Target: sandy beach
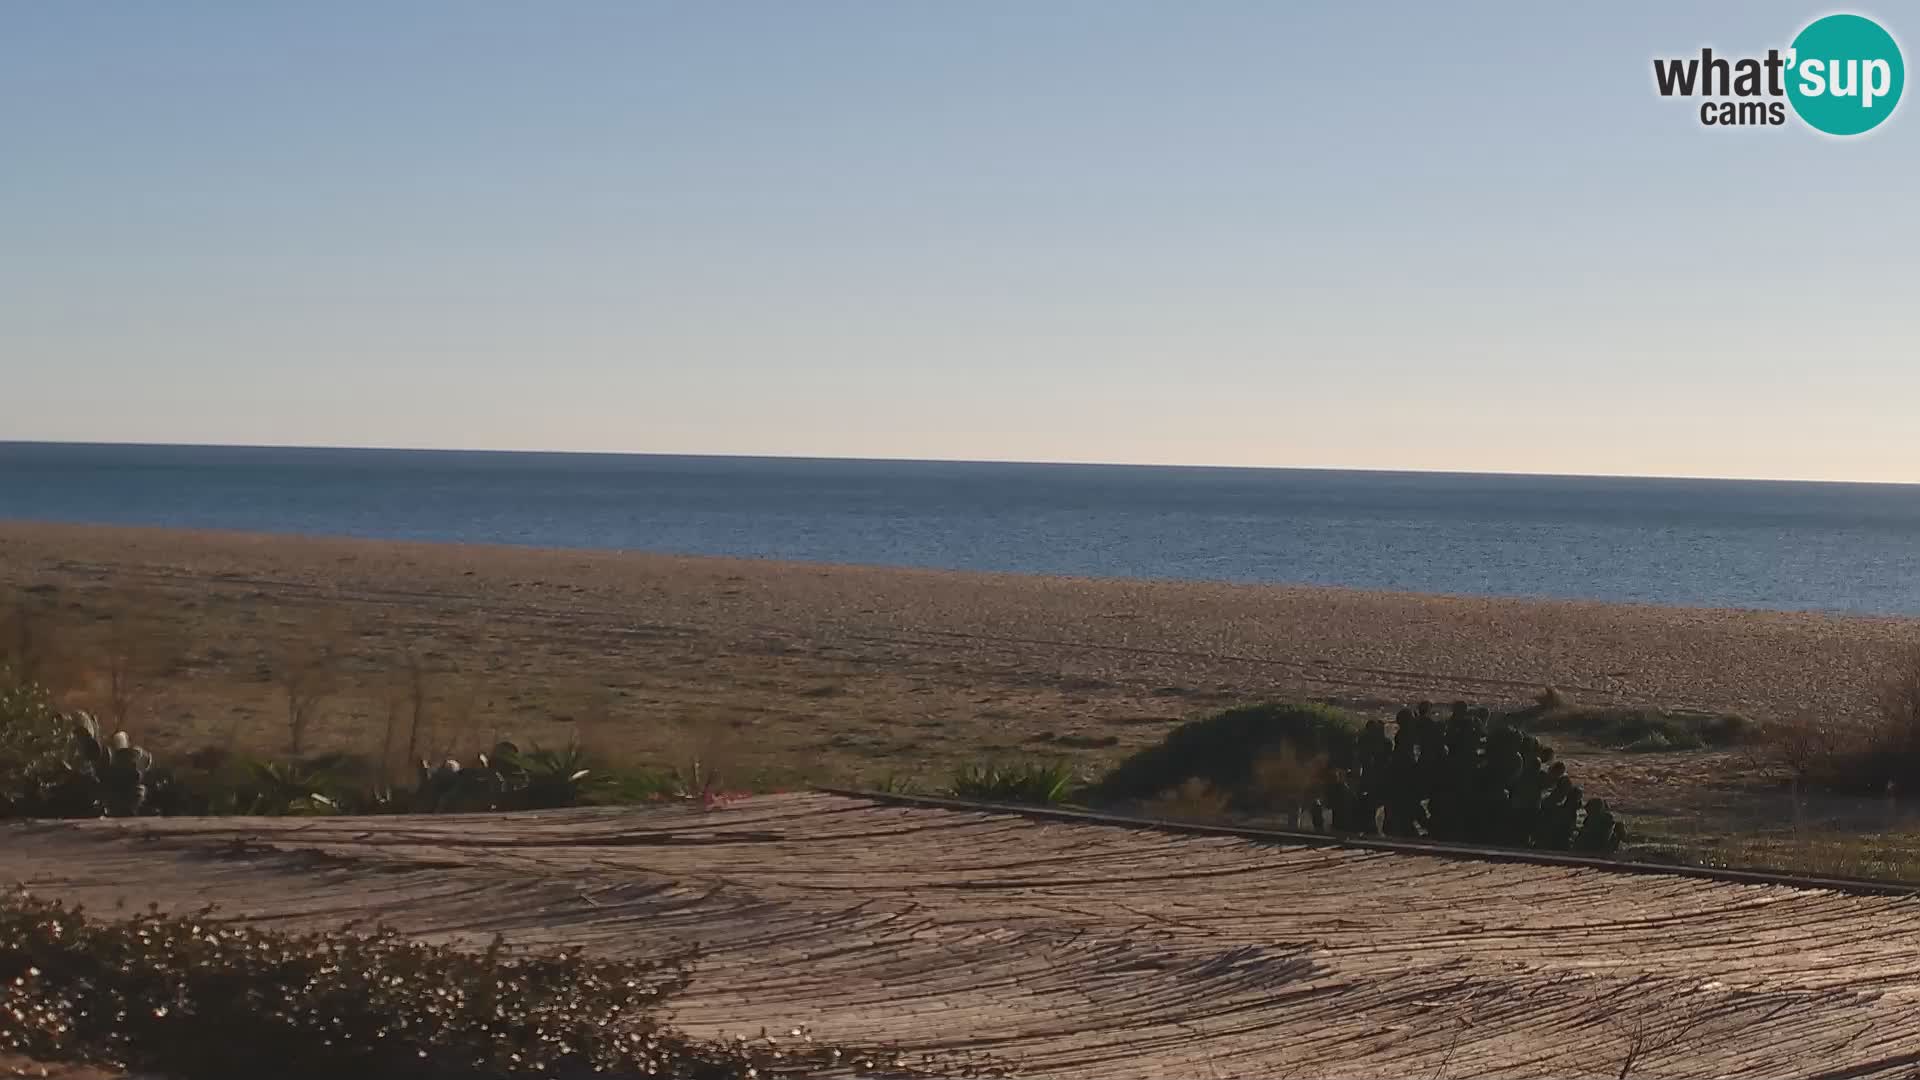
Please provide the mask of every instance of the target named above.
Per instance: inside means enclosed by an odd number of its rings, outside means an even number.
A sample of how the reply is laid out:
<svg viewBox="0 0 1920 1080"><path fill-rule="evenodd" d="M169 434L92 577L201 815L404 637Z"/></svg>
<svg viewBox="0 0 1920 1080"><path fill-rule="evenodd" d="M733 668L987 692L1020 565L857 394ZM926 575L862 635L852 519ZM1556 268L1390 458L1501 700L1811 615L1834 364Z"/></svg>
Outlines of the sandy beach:
<svg viewBox="0 0 1920 1080"><path fill-rule="evenodd" d="M285 702L277 672L323 646L340 654L310 746L376 751L410 655L431 673L433 750L461 752L500 735L555 744L574 737L603 752L656 757L700 753L811 778L869 778L884 770L938 769L984 753L1036 748L1106 757L1154 740L1173 722L1229 704L1291 695L1383 704L1425 697L1513 703L1556 685L1584 702L1728 710L1763 719L1864 713L1879 673L1920 638L1920 620L1416 595L1207 583L1069 579L581 551L0 523L0 581L9 609L28 611L47 672L78 700L105 698L110 653L129 654L128 726L151 745L189 748L214 742L267 751L285 746Z"/></svg>

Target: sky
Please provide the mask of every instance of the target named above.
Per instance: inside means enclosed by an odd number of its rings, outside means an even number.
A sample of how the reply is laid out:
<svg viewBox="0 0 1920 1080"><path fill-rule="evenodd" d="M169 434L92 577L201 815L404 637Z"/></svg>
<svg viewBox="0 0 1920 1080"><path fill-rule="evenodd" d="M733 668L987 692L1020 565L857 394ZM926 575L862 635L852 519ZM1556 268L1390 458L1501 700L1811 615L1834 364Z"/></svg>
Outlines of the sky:
<svg viewBox="0 0 1920 1080"><path fill-rule="evenodd" d="M1829 8L1797 4L1294 3L971 0L967 2L360 2L166 3L0 5L0 440L428 447L1286 466L1920 481L1920 115L1909 101L1871 135L1837 140L1802 127L1705 129L1693 104L1654 92L1654 56L1765 54ZM1852 10L1880 19L1916 58L1920 3Z"/></svg>

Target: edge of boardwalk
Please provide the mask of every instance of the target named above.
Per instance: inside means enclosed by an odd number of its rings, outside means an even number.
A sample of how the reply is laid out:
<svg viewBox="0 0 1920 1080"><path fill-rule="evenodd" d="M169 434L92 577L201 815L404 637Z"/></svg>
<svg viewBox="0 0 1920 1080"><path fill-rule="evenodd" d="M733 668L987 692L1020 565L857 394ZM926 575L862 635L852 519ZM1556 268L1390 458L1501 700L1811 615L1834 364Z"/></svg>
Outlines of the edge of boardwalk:
<svg viewBox="0 0 1920 1080"><path fill-rule="evenodd" d="M901 806L1001 814L1045 821L1140 829L1187 835L1227 837L1308 846L1388 852L1478 861L1583 868L1622 874L1659 875L1741 884L1827 890L1856 895L1909 896L1920 894L1920 885L1883 879L1810 876L1771 871L1689 866L1624 860L1567 853L1451 843L1338 835L1244 826L1207 824L1067 807L1001 803L956 798L818 786L821 793Z"/></svg>

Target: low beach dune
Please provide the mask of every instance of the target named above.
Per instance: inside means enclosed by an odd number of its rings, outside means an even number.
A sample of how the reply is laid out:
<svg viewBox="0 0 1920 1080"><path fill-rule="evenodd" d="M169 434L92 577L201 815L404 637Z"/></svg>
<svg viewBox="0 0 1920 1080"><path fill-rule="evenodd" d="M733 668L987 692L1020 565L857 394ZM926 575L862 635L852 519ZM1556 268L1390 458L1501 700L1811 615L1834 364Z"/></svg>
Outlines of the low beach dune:
<svg viewBox="0 0 1920 1080"><path fill-rule="evenodd" d="M47 665L81 696L102 694L108 653L128 653L138 692L122 705L136 734L156 744L285 745L284 669L322 652L338 653L310 746L366 750L379 736L412 657L429 673L435 704L429 735L456 751L501 734L637 754L688 753L689 739L730 739L736 753L812 775L848 778L882 764L929 768L995 750L1042 745L1116 753L1159 737L1167 724L1225 704L1291 695L1386 703L1423 698L1523 701L1550 684L1585 702L1696 708L1768 718L1863 715L1881 674L1920 639L1920 620L1421 595L1212 583L1073 579L600 552L19 523L0 523L0 585L15 611L26 610Z"/></svg>

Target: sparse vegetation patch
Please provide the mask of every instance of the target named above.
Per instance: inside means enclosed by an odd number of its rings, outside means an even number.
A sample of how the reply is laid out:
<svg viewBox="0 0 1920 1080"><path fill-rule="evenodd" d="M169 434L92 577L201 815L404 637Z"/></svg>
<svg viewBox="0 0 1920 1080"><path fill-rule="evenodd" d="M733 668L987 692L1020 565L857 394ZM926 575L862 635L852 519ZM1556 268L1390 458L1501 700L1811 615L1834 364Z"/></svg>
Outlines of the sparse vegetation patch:
<svg viewBox="0 0 1920 1080"><path fill-rule="evenodd" d="M1566 734L1609 748L1636 752L1679 751L1731 747L1757 739L1760 729L1739 715L1675 710L1584 707L1570 704L1549 704L1545 694L1540 705L1506 714L1504 719L1523 730L1538 734Z"/></svg>
<svg viewBox="0 0 1920 1080"><path fill-rule="evenodd" d="M1316 830L1560 850L1612 852L1626 833L1602 799L1586 799L1549 746L1485 709L1456 704L1444 718L1430 703L1399 711L1392 732L1377 718L1360 725L1348 713L1318 705L1271 705L1233 710L1181 726L1162 743L1123 762L1093 789L1094 799L1141 801L1174 817L1194 818L1216 811L1283 813L1295 828L1304 812Z"/></svg>
<svg viewBox="0 0 1920 1080"><path fill-rule="evenodd" d="M992 761L963 766L952 778L951 791L956 796L1003 803L1056 804L1067 802L1073 794L1078 781L1071 766L1061 762L1017 761Z"/></svg>
<svg viewBox="0 0 1920 1080"><path fill-rule="evenodd" d="M0 817L71 818L159 815L305 815L519 811L676 797L718 801L728 796L697 762L685 773L605 770L577 745L554 749L503 742L466 760L420 761L411 775L396 784L376 762L340 753L262 762L209 748L173 764L162 763L123 732L107 732L90 713L57 711L44 691L30 684L0 690Z"/></svg>
<svg viewBox="0 0 1920 1080"><path fill-rule="evenodd" d="M1765 742L1771 763L1797 786L1852 796L1880 796L1897 801L1920 797L1920 648L1915 648L1881 680L1875 691L1875 714L1863 722L1847 722L1821 716L1808 716L1773 727Z"/></svg>

